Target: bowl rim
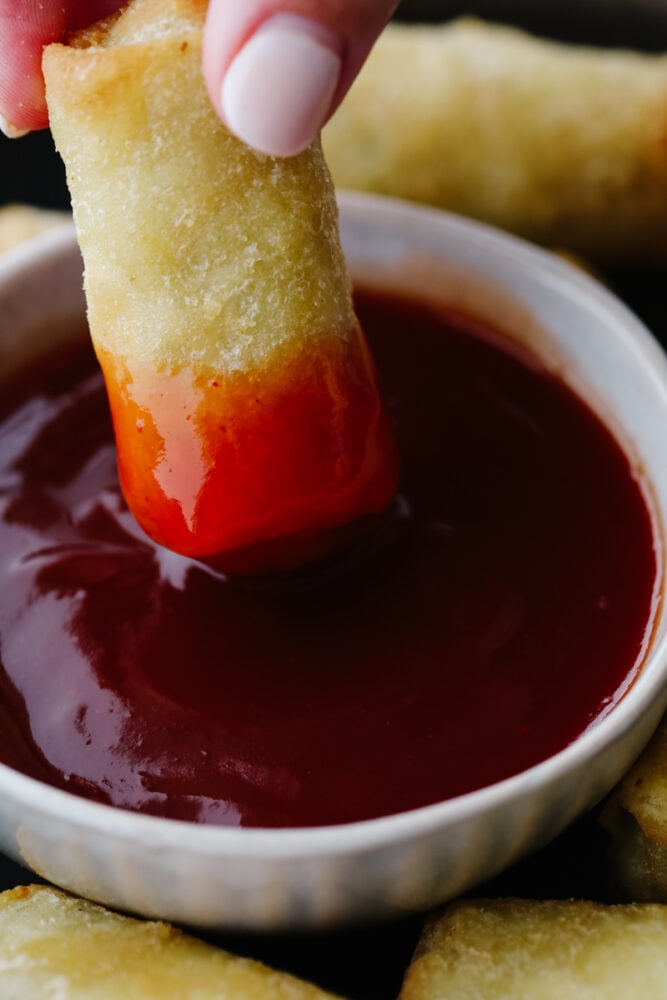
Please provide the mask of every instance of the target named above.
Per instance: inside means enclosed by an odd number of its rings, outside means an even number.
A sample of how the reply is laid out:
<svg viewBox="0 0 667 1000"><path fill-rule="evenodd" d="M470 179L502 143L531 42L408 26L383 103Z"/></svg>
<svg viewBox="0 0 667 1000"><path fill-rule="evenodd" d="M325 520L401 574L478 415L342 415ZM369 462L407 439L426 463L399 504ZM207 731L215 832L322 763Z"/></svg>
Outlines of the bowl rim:
<svg viewBox="0 0 667 1000"><path fill-rule="evenodd" d="M402 812L363 821L312 827L268 828L216 826L144 814L89 800L26 775L0 762L0 796L56 820L66 817L68 824L163 850L172 849L210 857L221 856L250 860L342 856L392 845L459 824L523 798L534 788L555 784L617 742L667 689L667 633L650 648L631 686L607 715L598 719L572 743L545 760L503 780L450 799ZM571 299L586 299L586 308L599 310L615 328L615 333L648 371L667 402L667 357L645 325L615 296L591 276L564 259L494 227L441 210L380 196L338 191L341 214L372 223L380 217L384 223L410 228L417 224L430 226L466 243L492 250L536 281L558 286ZM48 266L50 260L74 251L76 245L73 224L66 223L7 252L0 262L0 288L32 267ZM662 661L661 669L646 670L647 662Z"/></svg>

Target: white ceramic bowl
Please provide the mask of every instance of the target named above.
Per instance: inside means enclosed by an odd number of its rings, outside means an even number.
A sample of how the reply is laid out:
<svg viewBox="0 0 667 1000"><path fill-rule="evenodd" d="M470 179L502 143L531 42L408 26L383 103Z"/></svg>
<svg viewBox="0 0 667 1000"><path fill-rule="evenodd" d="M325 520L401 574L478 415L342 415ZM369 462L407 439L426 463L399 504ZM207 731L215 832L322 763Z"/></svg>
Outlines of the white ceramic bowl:
<svg viewBox="0 0 667 1000"><path fill-rule="evenodd" d="M614 784L649 738L665 706L667 674L667 610L659 603L642 673L620 703L573 744L550 759L506 781L442 803L381 819L327 828L280 830L217 828L135 814L72 796L0 765L0 847L59 886L117 907L199 926L262 929L329 926L339 922L394 917L434 905L493 875L523 854L549 840ZM667 364L662 352L636 318L597 283L565 262L488 228L434 211L369 197L342 196L342 237L354 273L367 281L420 292L471 309L528 342L581 393L613 429L644 478L660 550L667 516ZM81 266L72 231L68 227L16 251L0 264L0 369L2 373L82 325Z"/></svg>

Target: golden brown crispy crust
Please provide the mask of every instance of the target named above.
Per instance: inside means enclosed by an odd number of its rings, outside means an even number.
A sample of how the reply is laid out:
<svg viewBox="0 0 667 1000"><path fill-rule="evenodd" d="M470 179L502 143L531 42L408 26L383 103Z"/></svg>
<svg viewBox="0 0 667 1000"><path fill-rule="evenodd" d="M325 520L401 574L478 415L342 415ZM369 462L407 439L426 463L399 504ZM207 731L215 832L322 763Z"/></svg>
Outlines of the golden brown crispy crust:
<svg viewBox="0 0 667 1000"><path fill-rule="evenodd" d="M648 905L609 906L585 901L538 901L509 899L492 901L465 900L452 904L428 923L404 983L399 1000L539 1000L563 1000L571 997L580 1000L626 1000L630 996L647 1000L664 1000L667 977L667 907Z"/></svg>
<svg viewBox="0 0 667 1000"><path fill-rule="evenodd" d="M295 978L205 944L164 923L138 920L111 912L102 907L46 886L23 886L0 894L0 994L4 1000L133 1000L263 1000L333 1000L330 994Z"/></svg>
<svg viewBox="0 0 667 1000"><path fill-rule="evenodd" d="M610 881L614 889L621 897L645 901L667 902L667 723L663 721L646 749L608 799L601 816L602 824L608 829L611 839L608 860Z"/></svg>
<svg viewBox="0 0 667 1000"><path fill-rule="evenodd" d="M68 213L45 210L31 206L18 204L10 204L0 208L0 253L4 253L19 244L32 239L48 230L72 221Z"/></svg>
<svg viewBox="0 0 667 1000"><path fill-rule="evenodd" d="M85 285L91 334L105 376L116 436L121 486L137 520L158 543L231 572L278 572L320 557L338 544L338 529L362 516L384 510L396 487L395 457L371 362L354 314L350 282L340 244L334 189L317 140L299 156L279 160L253 151L226 130L211 105L202 77L201 56L204 3L196 0L135 0L118 16L75 39L74 46L49 45L43 61L52 130L65 163L85 270Z"/></svg>
<svg viewBox="0 0 667 1000"><path fill-rule="evenodd" d="M465 20L438 27L392 25L382 37L343 104L323 133L324 148L337 185L399 196L449 209L495 224L546 245L569 248L601 263L660 265L667 257L667 57L567 46L536 39L514 29Z"/></svg>
<svg viewBox="0 0 667 1000"><path fill-rule="evenodd" d="M91 332L98 347L119 358L128 355L158 367L177 367L195 359L232 371L265 362L272 351L299 350L310 337L345 338L355 327L349 281L339 242L333 188L317 142L300 156L280 161L249 150L223 127L212 108L201 77L201 29L205 4L195 0L139 0L79 39L80 47L50 45L44 54L44 69L52 130L66 164L78 233L86 267L86 286Z"/></svg>
<svg viewBox="0 0 667 1000"><path fill-rule="evenodd" d="M667 724L664 720L645 750L612 794L606 806L606 815L609 819L615 810L622 809L631 814L647 837L664 847L667 847Z"/></svg>
<svg viewBox="0 0 667 1000"><path fill-rule="evenodd" d="M67 35L64 42L70 48L103 47L136 42L152 38L161 37L194 27L202 29L209 0L128 0L125 6L101 20Z"/></svg>

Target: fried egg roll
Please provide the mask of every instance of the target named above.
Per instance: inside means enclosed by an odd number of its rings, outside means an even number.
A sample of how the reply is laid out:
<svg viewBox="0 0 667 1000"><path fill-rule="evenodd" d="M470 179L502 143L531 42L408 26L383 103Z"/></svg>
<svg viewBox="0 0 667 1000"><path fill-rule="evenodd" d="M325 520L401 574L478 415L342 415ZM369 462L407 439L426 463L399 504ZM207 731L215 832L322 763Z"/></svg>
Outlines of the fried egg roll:
<svg viewBox="0 0 667 1000"><path fill-rule="evenodd" d="M377 388L374 367L353 310L350 282L340 245L334 192L318 141L298 157L282 160L255 153L231 135L214 114L202 77L200 48L206 0L135 0L122 13L45 50L44 69L51 126L65 164L84 264L90 331L106 380L115 429L121 482L128 504L147 533L166 547L228 571L255 572L287 569L331 550L350 523L385 509L396 488L396 464L390 431Z"/></svg>
<svg viewBox="0 0 667 1000"><path fill-rule="evenodd" d="M71 221L68 213L48 210L21 204L9 204L0 208L0 254L7 252L20 244L31 240L39 236L44 232L50 229L56 228Z"/></svg>
<svg viewBox="0 0 667 1000"><path fill-rule="evenodd" d="M599 1000L626 1000L630 996L647 1000L664 1000L667 977L667 908L656 905L607 906L587 901L540 901L509 899L492 901L465 900L452 904L427 924L398 1000L553 1000L590 997Z"/></svg>
<svg viewBox="0 0 667 1000"><path fill-rule="evenodd" d="M663 720L648 746L608 799L601 815L602 822L609 832L611 839L608 855L608 864L611 888L619 897L640 901L667 903L667 721Z"/></svg>
<svg viewBox="0 0 667 1000"><path fill-rule="evenodd" d="M232 955L186 935L167 924L121 916L102 907L46 886L23 886L0 894L0 993L5 1000L109 1000L121 997L125 1000L277 1000L334 1000L331 995L292 976L273 970L254 961Z"/></svg>
<svg viewBox="0 0 667 1000"><path fill-rule="evenodd" d="M336 185L402 197L452 210L493 224L550 247L568 248L601 264L658 266L667 260L667 57L571 46L533 38L519 30L465 19L442 26L391 25L380 39L352 89L323 134L324 148Z"/></svg>

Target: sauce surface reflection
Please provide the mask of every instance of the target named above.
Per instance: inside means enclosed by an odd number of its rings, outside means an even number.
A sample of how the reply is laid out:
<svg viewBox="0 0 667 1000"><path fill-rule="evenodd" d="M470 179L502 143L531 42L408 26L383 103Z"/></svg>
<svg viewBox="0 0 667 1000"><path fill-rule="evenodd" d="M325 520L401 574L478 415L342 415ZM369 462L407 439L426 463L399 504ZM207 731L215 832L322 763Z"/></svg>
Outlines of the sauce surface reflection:
<svg viewBox="0 0 667 1000"><path fill-rule="evenodd" d="M46 782L124 808L200 822L275 827L338 823L380 816L445 799L512 775L565 747L619 697L639 659L650 619L656 567L650 516L626 458L607 430L560 381L514 355L474 321L415 302L361 292L356 305L376 360L397 435L402 473L400 498L373 551L320 574L270 586L230 583L154 545L139 531L120 497L105 389L89 350L83 347L30 373L3 404L0 445L0 753L1 760Z"/></svg>

